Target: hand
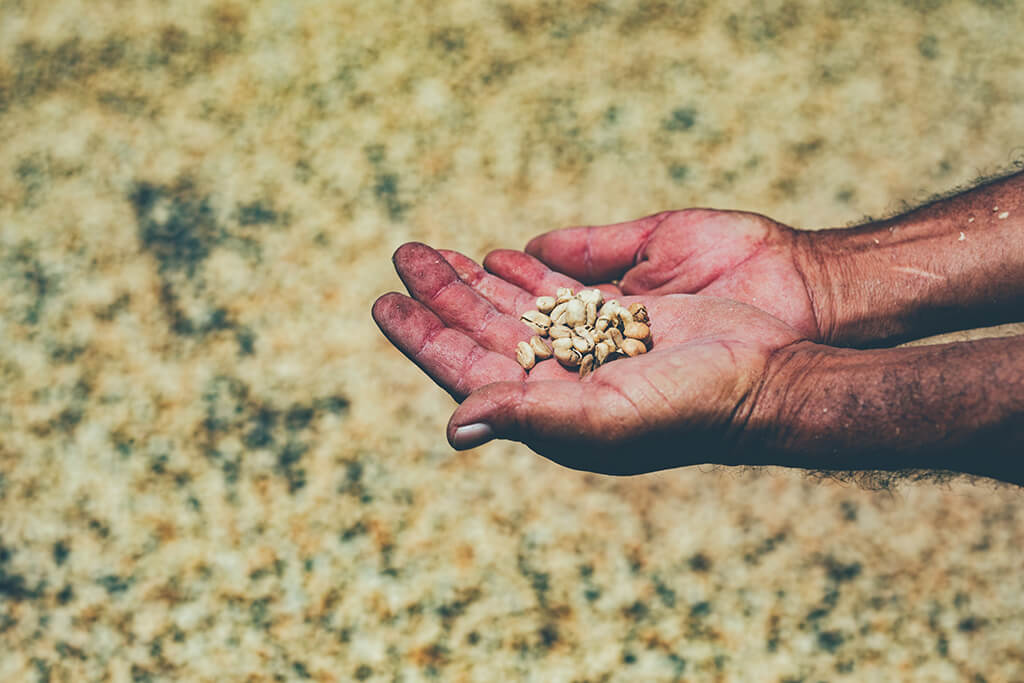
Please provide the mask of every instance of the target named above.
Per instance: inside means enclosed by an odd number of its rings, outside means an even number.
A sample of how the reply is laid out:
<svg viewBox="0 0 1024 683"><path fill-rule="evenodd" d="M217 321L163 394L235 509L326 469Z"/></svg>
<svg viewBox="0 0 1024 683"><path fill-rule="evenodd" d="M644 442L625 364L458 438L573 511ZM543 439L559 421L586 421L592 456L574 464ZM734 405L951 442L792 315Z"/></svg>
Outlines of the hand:
<svg viewBox="0 0 1024 683"><path fill-rule="evenodd" d="M588 284L618 282L622 293L628 295L687 293L723 297L753 305L777 317L810 339L819 340L821 335L809 291L798 262L798 251L804 247L799 232L758 214L742 212L692 209L665 212L630 222L601 226L567 228L540 235L529 242L526 251L553 269ZM499 276L505 276L487 259L485 266Z"/></svg>
<svg viewBox="0 0 1024 683"><path fill-rule="evenodd" d="M564 285L579 290L582 283L555 272L527 254L509 251L491 254L490 265L507 276L500 279L457 252L438 252L423 244L410 243L398 248L393 261L411 296L386 293L373 305L373 316L387 338L462 404L449 421L447 436L453 446L463 450L495 438L517 439L551 460L568 467L610 474L634 474L702 462L735 463L745 421L753 409L772 353L804 338L798 331L756 308L727 299L675 294L619 298L623 305L639 300L648 307L654 347L648 354L607 363L582 380L553 360L540 361L528 375L514 360L515 345L534 334L519 318L519 313L532 307L536 297Z"/></svg>

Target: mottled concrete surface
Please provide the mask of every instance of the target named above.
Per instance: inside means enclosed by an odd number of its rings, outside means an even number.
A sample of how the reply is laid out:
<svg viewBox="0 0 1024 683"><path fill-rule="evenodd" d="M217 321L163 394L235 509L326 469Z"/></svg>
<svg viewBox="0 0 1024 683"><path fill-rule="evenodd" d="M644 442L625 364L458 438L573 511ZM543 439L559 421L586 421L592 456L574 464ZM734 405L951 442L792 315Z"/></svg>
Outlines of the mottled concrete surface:
<svg viewBox="0 0 1024 683"><path fill-rule="evenodd" d="M368 316L375 295L400 286L388 260L395 246L414 238L479 256L556 226L621 220L690 204L754 210L808 229L851 224L1014 166L1024 155L1024 8L1009 0L679 2L670 0L587 2L39 2L3 0L0 9L0 675L3 681L313 680L762 681L1024 681L1024 501L1019 490L975 482L908 482L879 492L781 470L745 472L691 468L624 480L567 471L509 443L455 455L442 437L451 402L384 341Z"/></svg>

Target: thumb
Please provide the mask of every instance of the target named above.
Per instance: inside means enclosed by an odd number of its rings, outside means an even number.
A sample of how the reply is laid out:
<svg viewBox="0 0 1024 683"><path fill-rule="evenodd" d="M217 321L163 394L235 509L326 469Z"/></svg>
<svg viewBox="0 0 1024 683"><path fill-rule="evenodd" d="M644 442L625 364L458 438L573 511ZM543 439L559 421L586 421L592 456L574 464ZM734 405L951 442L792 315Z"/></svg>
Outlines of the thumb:
<svg viewBox="0 0 1024 683"><path fill-rule="evenodd" d="M557 442L577 442L593 441L596 434L602 434L596 421L603 422L615 418L615 405L620 400L601 384L571 380L544 380L528 382L498 382L487 385L473 392L454 412L447 427L447 439L456 450L470 449L494 439L508 439L522 442L532 446ZM588 403L601 406L600 410L586 410Z"/></svg>
<svg viewBox="0 0 1024 683"><path fill-rule="evenodd" d="M566 228L546 233L534 238L527 244L525 251L555 270L586 283L606 282L620 278L633 265L657 226L673 212L663 212L642 219L609 225Z"/></svg>

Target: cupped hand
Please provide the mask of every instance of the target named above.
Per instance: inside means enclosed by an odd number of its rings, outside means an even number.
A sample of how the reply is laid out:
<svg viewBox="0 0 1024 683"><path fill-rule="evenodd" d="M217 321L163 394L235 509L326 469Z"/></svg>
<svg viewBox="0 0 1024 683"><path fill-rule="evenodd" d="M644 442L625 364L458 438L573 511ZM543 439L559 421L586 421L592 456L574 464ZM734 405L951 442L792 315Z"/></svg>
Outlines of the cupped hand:
<svg viewBox="0 0 1024 683"><path fill-rule="evenodd" d="M456 449L470 448L494 438L517 440L544 456L567 467L610 474L633 474L697 463L734 463L750 461L737 449L774 352L807 337L769 314L733 300L703 296L652 293L618 298L623 305L639 300L647 306L654 347L645 355L608 362L583 379L553 359L540 362L527 374L514 360L516 343L530 338L534 332L518 318L533 306L536 297L564 285L578 291L583 285L521 252L500 252L489 258L506 277L497 277L458 252L438 252L423 244L409 243L396 250L393 263L411 296L393 293L382 295L372 307L375 321L394 344L461 404L450 419L446 436Z"/></svg>
<svg viewBox="0 0 1024 683"><path fill-rule="evenodd" d="M525 251L557 271L591 285L615 283L625 295L688 293L722 297L753 305L777 317L813 340L822 339L813 305L800 265L801 233L761 215L746 212L690 209L661 213L637 220L611 225L567 228L543 234L530 241ZM492 270L489 258L484 264Z"/></svg>

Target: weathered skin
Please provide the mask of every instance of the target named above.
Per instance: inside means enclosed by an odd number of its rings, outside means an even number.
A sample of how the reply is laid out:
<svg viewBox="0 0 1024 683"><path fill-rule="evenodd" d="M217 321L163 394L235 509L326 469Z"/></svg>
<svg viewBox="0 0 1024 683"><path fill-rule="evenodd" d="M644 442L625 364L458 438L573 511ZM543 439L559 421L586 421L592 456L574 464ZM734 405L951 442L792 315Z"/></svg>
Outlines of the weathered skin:
<svg viewBox="0 0 1024 683"><path fill-rule="evenodd" d="M756 214L699 209L664 213L616 225L570 228L535 237L523 252L500 250L487 255L483 267L457 252L438 252L422 244L406 244L395 253L395 265L411 296L389 293L375 302L373 316L390 340L460 402L448 425L448 438L455 448L469 448L494 438L516 439L565 466L613 474L630 474L697 463L770 464L827 469L941 469L984 475L1024 485L1024 336L913 348L862 350L838 349L815 342L871 346L909 337L1024 318L1024 175L1017 175L878 224L819 233L799 232ZM605 365L583 380L551 360L538 363L528 377L514 360L515 346L533 333L517 316L560 285L580 289L586 283L627 304L643 300L651 314L654 349L645 355Z"/></svg>

